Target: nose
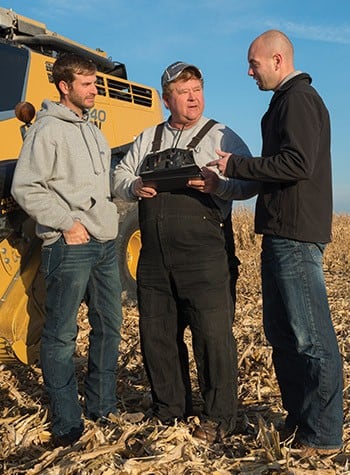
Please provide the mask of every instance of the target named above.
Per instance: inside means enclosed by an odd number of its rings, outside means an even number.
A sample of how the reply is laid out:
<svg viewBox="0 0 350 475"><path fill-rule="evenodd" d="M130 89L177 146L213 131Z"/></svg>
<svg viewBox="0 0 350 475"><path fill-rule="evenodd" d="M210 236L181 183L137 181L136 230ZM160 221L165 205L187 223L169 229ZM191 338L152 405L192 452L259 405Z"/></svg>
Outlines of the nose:
<svg viewBox="0 0 350 475"><path fill-rule="evenodd" d="M248 75L252 77L253 75L254 77L254 72L251 66L249 66L248 69Z"/></svg>

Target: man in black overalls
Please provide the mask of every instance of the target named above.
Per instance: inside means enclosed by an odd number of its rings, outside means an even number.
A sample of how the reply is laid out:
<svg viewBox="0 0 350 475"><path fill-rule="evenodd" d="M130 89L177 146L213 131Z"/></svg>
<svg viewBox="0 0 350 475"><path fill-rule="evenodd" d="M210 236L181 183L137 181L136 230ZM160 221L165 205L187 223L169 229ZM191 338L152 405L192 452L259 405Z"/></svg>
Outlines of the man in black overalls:
<svg viewBox="0 0 350 475"><path fill-rule="evenodd" d="M202 72L196 67L179 61L169 66L162 75L163 102L171 114L167 122L146 130L136 139L131 149L114 171L114 187L117 194L127 200L138 199L142 246L138 265L137 278L141 347L145 366L151 387L153 402L153 414L165 424L184 419L192 412L187 350L183 340L184 328L189 325L192 335L193 351L197 369L199 386L203 400L201 423L194 435L211 441L220 440L234 430L237 414L237 352L232 330L234 307L232 270L237 273L237 264L232 262L232 234L231 213L232 199L246 199L257 193L256 183L225 179L204 166L215 156L215 150L227 146L233 153L250 154L244 142L228 127L203 117L204 104ZM148 182L143 174L145 159L166 155L174 157L178 151L186 155L186 150L190 152L201 172L201 176L187 179L181 183L170 180Z"/></svg>

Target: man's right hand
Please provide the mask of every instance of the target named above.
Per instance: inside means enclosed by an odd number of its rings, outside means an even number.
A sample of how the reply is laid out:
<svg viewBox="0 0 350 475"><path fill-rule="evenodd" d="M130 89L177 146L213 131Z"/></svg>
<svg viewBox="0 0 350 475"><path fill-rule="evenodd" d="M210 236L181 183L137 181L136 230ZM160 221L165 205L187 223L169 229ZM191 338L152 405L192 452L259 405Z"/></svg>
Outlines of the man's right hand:
<svg viewBox="0 0 350 475"><path fill-rule="evenodd" d="M66 244L71 245L82 244L86 244L90 239L89 233L88 232L84 225L79 221L74 221L73 225L68 231L64 231L63 234Z"/></svg>
<svg viewBox="0 0 350 475"><path fill-rule="evenodd" d="M221 150L216 150L216 152L219 157L219 159L213 160L206 164L208 166L216 166L219 172L224 175L226 176L226 171L227 163L232 154L233 153L224 152Z"/></svg>
<svg viewBox="0 0 350 475"><path fill-rule="evenodd" d="M132 193L136 196L142 198L151 198L155 196L156 196L157 192L154 188L144 186L144 184L141 177L139 177L133 182L132 189Z"/></svg>

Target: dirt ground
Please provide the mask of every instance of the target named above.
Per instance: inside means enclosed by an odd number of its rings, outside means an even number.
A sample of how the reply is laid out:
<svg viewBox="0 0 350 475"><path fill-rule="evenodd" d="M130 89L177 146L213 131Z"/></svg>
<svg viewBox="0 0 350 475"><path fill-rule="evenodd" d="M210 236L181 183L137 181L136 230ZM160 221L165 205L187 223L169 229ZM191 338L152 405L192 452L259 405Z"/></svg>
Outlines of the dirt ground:
<svg viewBox="0 0 350 475"><path fill-rule="evenodd" d="M86 474L159 475L244 474L249 475L286 474L350 474L349 360L350 282L350 215L334 215L333 241L327 248L324 267L332 316L344 363L344 448L330 458L301 457L301 451L291 448L291 438L281 442L277 429L283 421L284 414L271 360L271 349L264 336L261 320L262 316L260 282L260 238L253 233L252 212L243 208L235 211L234 218L237 252L241 262L237 293L237 306L233 331L237 340L239 356L239 426L236 434L221 444L211 444L193 438L191 432L199 420L195 417L172 428L156 423L142 422L142 416L150 406L149 386L143 368L138 339L138 312L134 302L125 302L119 365L117 379L120 415L107 427L87 420L83 436L73 447L55 449L51 443L47 401L39 365L0 364L0 472L7 475L20 474ZM78 381L82 390L86 365L88 326L85 308L83 304L78 317L80 330L77 343L76 360ZM194 363L191 357L191 369L195 395L200 404ZM187 343L191 347L191 335L187 332Z"/></svg>

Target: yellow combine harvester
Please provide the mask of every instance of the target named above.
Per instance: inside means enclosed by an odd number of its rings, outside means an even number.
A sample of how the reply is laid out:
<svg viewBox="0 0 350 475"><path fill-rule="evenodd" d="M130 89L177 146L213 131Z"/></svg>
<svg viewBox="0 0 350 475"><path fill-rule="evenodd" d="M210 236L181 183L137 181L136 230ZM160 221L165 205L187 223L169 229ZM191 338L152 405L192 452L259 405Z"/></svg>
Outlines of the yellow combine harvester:
<svg viewBox="0 0 350 475"><path fill-rule="evenodd" d="M15 358L26 363L36 361L44 317L44 287L39 270L40 258L40 243L34 232L34 224L16 204L10 194L12 176L26 129L30 124L20 123L19 118L28 123L31 119L29 102L38 111L44 98L59 101L58 93L52 81L52 66L58 54L65 52L75 52L93 60L98 67L97 80L98 93L94 109L90 111L90 117L103 131L111 147L113 165L121 159L136 136L145 128L164 120L158 92L153 88L128 80L125 65L111 60L104 52L88 48L48 30L44 24L17 14L11 10L0 8L0 62L1 66L0 85L0 295L0 361L8 361ZM140 245L136 205L117 202L121 215L121 221L118 239L118 251L123 289L132 297L135 290L135 275Z"/></svg>

